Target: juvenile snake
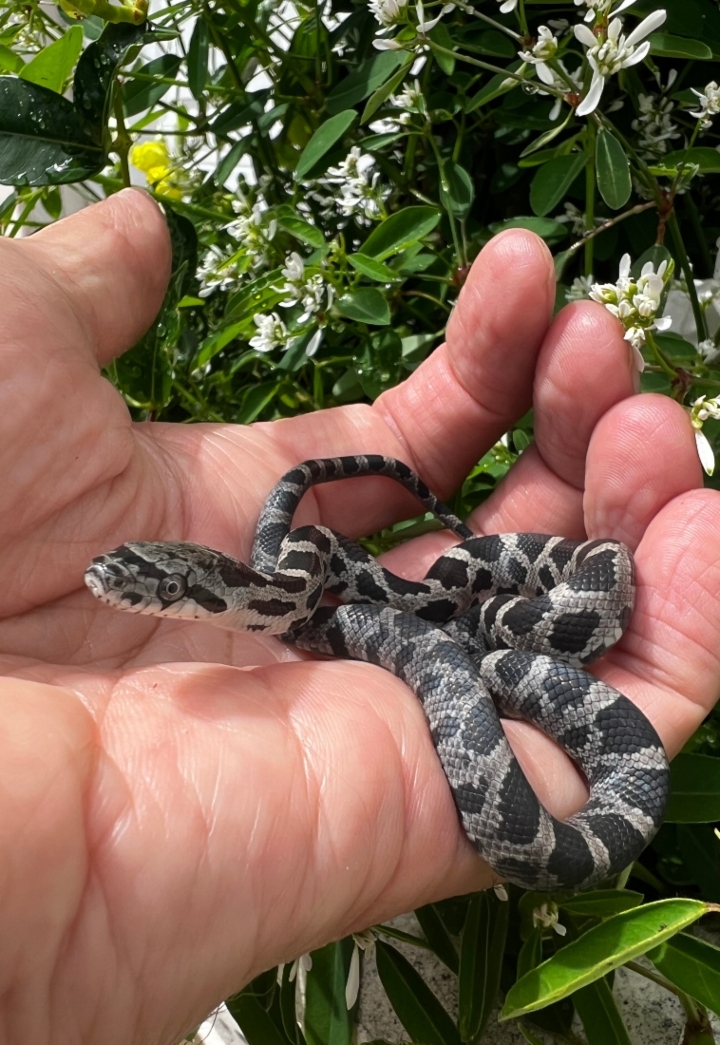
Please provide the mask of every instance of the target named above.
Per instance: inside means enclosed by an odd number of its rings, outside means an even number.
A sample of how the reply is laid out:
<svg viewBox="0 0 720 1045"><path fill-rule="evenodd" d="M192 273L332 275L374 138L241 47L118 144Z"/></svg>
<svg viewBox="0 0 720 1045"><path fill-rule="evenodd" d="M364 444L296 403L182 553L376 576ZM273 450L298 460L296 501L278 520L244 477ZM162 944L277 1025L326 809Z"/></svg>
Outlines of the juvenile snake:
<svg viewBox="0 0 720 1045"><path fill-rule="evenodd" d="M629 620L634 597L634 568L630 552L611 539L579 542L534 533L476 537L405 465L389 457L357 456L306 461L289 471L273 489L260 515L250 566L212 549L186 542L130 542L93 560L84 577L94 596L115 607L137 613L207 620L223 628L267 631L304 649L379 664L404 680L421 699L440 762L450 785L463 826L475 848L499 875L527 888L552 891L587 889L620 872L636 858L660 826L668 793L668 766L660 738L640 710L628 699L582 669L618 641ZM463 541L436 561L422 581L408 581L391 574L354 542L323 526L290 527L302 495L314 484L367 475L384 475L402 484ZM518 765L501 726L499 715L529 720L554 739L583 770L591 793L585 808L564 822L552 817L538 801ZM344 604L333 608L319 605L324 592L340 597Z"/></svg>

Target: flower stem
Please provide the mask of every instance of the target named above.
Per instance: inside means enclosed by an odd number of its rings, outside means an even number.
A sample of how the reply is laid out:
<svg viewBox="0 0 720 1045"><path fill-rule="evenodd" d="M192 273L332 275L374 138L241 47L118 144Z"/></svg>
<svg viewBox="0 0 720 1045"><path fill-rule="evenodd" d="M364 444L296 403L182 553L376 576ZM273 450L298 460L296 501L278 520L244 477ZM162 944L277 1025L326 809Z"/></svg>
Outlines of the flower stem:
<svg viewBox="0 0 720 1045"><path fill-rule="evenodd" d="M668 214L666 222L670 232L674 248L681 266L687 287L687 291L691 304L699 342L707 339L708 335L705 316L698 299L694 281L694 276L691 264L686 251L677 219L674 209Z"/></svg>
<svg viewBox="0 0 720 1045"><path fill-rule="evenodd" d="M670 378L673 382L677 377L677 372L660 348L654 336L650 331L645 331L645 342L651 350L661 368Z"/></svg>

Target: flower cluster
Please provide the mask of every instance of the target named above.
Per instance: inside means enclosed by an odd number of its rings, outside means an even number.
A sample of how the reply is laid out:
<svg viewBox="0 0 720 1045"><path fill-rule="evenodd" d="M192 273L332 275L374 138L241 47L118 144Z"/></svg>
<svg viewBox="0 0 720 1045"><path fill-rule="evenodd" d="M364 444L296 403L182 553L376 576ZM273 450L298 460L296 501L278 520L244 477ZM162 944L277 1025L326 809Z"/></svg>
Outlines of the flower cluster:
<svg viewBox="0 0 720 1045"><path fill-rule="evenodd" d="M682 137L679 127L672 119L671 115L675 109L675 103L666 96L666 92L670 90L677 77L677 69L671 69L668 75L667 84L663 87L659 73L654 74L659 88L659 93L647 93L639 92L637 96L638 116L632 122L632 128L638 132L638 150L645 159L655 161L667 153L669 143Z"/></svg>
<svg viewBox="0 0 720 1045"><path fill-rule="evenodd" d="M263 200L257 200L252 206L245 197L233 201L233 209L238 216L226 226L226 231L231 238L237 241L243 252L250 261L251 268L258 269L267 265L271 248L271 243L277 231L277 222L273 219L267 220L267 207Z"/></svg>
<svg viewBox="0 0 720 1045"><path fill-rule="evenodd" d="M704 91L700 92L693 88L692 91L699 98L700 107L698 111L689 113L700 121L700 128L705 129L710 128L712 121L712 117L720 113L720 88L716 82L712 81L705 87Z"/></svg>
<svg viewBox="0 0 720 1045"><path fill-rule="evenodd" d="M258 333L250 339L250 346L258 352L267 353L278 347L285 347L290 339L290 335L283 321L276 312L266 314L256 314L253 318Z"/></svg>
<svg viewBox="0 0 720 1045"><path fill-rule="evenodd" d="M593 71L590 87L587 94L575 111L580 116L589 115L597 108L607 79L621 70L634 66L643 60L650 51L650 43L645 38L666 20L666 11L661 9L650 14L626 37L622 32L623 20L615 16L605 30L597 36L587 25L581 23L574 27L575 38L587 48L586 57ZM629 6L627 0L620 7Z"/></svg>
<svg viewBox="0 0 720 1045"><path fill-rule="evenodd" d="M161 139L134 144L130 151L129 157L132 164L146 175L147 180L154 190L160 194L173 198L181 198L184 190L184 180L182 170L170 155L166 142Z"/></svg>
<svg viewBox="0 0 720 1045"><path fill-rule="evenodd" d="M567 932L567 928L559 923L559 913L557 905L553 902L549 901L534 909L533 912L533 923L535 927L540 927L544 929L551 928L560 936L565 936Z"/></svg>
<svg viewBox="0 0 720 1045"><path fill-rule="evenodd" d="M648 262L643 266L640 276L636 279L630 275L631 263L630 254L625 254L621 259L617 283L593 284L589 294L590 298L602 304L621 321L626 330L625 337L632 347L637 368L642 372L645 366L641 351L650 330L667 330L671 323L670 317L658 317L665 286L672 274L672 262L662 261L656 272L652 262Z"/></svg>
<svg viewBox="0 0 720 1045"><path fill-rule="evenodd" d="M374 157L361 153L359 146L354 146L340 164L330 167L323 178L318 180L316 184L319 188L332 189L330 195L324 197L323 201L328 210L337 209L346 217L353 217L364 225L377 220L384 216L384 202L391 190L380 182L380 173L375 167Z"/></svg>

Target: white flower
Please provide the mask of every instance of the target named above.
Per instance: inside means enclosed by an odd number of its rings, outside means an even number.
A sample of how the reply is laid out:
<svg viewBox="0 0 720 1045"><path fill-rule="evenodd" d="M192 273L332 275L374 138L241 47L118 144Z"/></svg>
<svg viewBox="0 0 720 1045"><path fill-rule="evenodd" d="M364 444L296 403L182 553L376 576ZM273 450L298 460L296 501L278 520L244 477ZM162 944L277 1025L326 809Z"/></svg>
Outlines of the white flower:
<svg viewBox="0 0 720 1045"><path fill-rule="evenodd" d="M518 0L504 0L500 5L500 9L499 9L501 13L509 13L515 10Z"/></svg>
<svg viewBox="0 0 720 1045"><path fill-rule="evenodd" d="M296 252L292 252L285 258L285 266L280 270L290 284L301 283L304 277L304 262L301 256Z"/></svg>
<svg viewBox="0 0 720 1045"><path fill-rule="evenodd" d="M697 296L704 314L708 335L712 342L712 349L703 341L704 348L698 345L700 353L709 352L709 358L704 356L707 362L714 362L716 357L713 353L715 337L720 329L720 238L715 245L718 251L713 276L703 280L694 280ZM686 285L682 282L676 282L670 290L665 305L664 316L671 319L670 330L693 344L698 344L698 335L691 304Z"/></svg>
<svg viewBox="0 0 720 1045"><path fill-rule="evenodd" d="M720 357L720 347L716 344L712 338L707 338L700 342L698 346L698 351L706 364L711 364L717 361Z"/></svg>
<svg viewBox="0 0 720 1045"><path fill-rule="evenodd" d="M558 923L559 913L556 904L550 901L542 904L540 907L533 910L533 925L545 928L552 928L559 936L565 936L567 931L566 927Z"/></svg>
<svg viewBox="0 0 720 1045"><path fill-rule="evenodd" d="M672 120L670 115L675 107L675 103L663 95L638 93L637 101L640 114L632 123L633 129L639 132L638 145L644 157L654 160L664 155L668 148L668 142L681 136L678 126ZM668 77L668 89L671 84L671 77Z"/></svg>
<svg viewBox="0 0 720 1045"><path fill-rule="evenodd" d="M587 277L581 276L576 277L565 293L565 298L567 302L588 299L593 282L592 275ZM561 220L559 217L554 220Z"/></svg>
<svg viewBox="0 0 720 1045"><path fill-rule="evenodd" d="M567 80L554 71L549 65L539 61L534 67L539 79L545 84L565 93L569 90ZM569 72L562 61L557 59L556 64L574 85L577 91L582 90L582 65L573 72ZM555 96L554 103L549 115L551 121L556 120L561 112L563 101L562 97ZM549 93L539 88L537 93L546 97Z"/></svg>
<svg viewBox="0 0 720 1045"><path fill-rule="evenodd" d="M206 297L217 289L224 291L229 289L237 283L239 276L237 269L238 254L234 252L230 255L226 255L215 245L211 245L203 257L197 269L197 275L200 282L199 297Z"/></svg>
<svg viewBox="0 0 720 1045"><path fill-rule="evenodd" d="M720 89L716 81L711 81L702 92L692 88L693 93L697 96L700 102L700 110L689 114L698 119L702 129L708 129L711 125L711 117L720 113Z"/></svg>
<svg viewBox="0 0 720 1045"><path fill-rule="evenodd" d="M608 17L610 13L614 0L574 0L575 6L587 6L588 10L583 18L587 22L591 22L597 18ZM612 13L615 15L634 4L637 0L622 0L618 7Z"/></svg>
<svg viewBox="0 0 720 1045"><path fill-rule="evenodd" d="M413 111L422 110L424 107L424 97L418 79L415 79L412 86L406 85L398 95L392 96L390 100L392 104L401 109Z"/></svg>
<svg viewBox="0 0 720 1045"><path fill-rule="evenodd" d="M262 200L251 205L243 198L233 202L233 208L239 216L225 226L227 233L236 240L243 255L250 258L252 267L257 269L268 263L271 242L277 230L277 223L275 219L267 220L267 206Z"/></svg>
<svg viewBox="0 0 720 1045"><path fill-rule="evenodd" d="M253 319L258 331L257 335L250 339L250 346L259 352L263 353L271 351L276 347L283 346L287 343L289 336L284 323L276 313L256 314Z"/></svg>
<svg viewBox="0 0 720 1045"><path fill-rule="evenodd" d="M556 215L553 219L560 223L569 223L573 235L580 236L584 235L587 230L586 214L575 204L567 200L564 204L564 214Z"/></svg>
<svg viewBox="0 0 720 1045"><path fill-rule="evenodd" d="M385 27L389 27L396 24L401 21L405 13L407 6L407 0L370 0L368 7L379 23Z"/></svg>
<svg viewBox="0 0 720 1045"><path fill-rule="evenodd" d="M637 64L646 57L650 49L650 42L644 39L666 20L666 10L657 10L649 15L626 37L621 34L623 23L621 18L613 18L607 29L607 33L599 38L584 24L575 25L574 32L576 37L587 49L587 58L593 71L593 77L587 94L576 110L578 116L586 116L593 112L598 106L607 78L623 69Z"/></svg>
<svg viewBox="0 0 720 1045"><path fill-rule="evenodd" d="M652 262L646 262L637 281L630 275L631 263L630 255L625 253L620 263L617 283L593 284L587 296L603 305L625 326L625 338L631 345L636 366L641 371L645 368L641 350L646 338L646 332L650 330L668 330L671 321L669 317L657 317L665 285L672 275L672 268L667 261L661 262L656 272Z"/></svg>
<svg viewBox="0 0 720 1045"><path fill-rule="evenodd" d="M509 898L507 890L504 884L500 883L493 884L493 889L497 899L503 902L507 902Z"/></svg>
<svg viewBox="0 0 720 1045"><path fill-rule="evenodd" d="M709 418L720 420L720 397L708 399L703 395L694 402L690 410L690 417L695 433L697 451L703 468L710 477L714 471L715 462L713 449L707 438L701 430L704 422Z"/></svg>
<svg viewBox="0 0 720 1045"><path fill-rule="evenodd" d="M547 26L543 25L539 27L537 40L530 50L526 50L518 52L520 58L525 62L532 64L543 63L551 59L555 56L558 46L558 41L556 37Z"/></svg>
<svg viewBox="0 0 720 1045"><path fill-rule="evenodd" d="M331 202L346 216L363 216L368 221L378 219L382 213L382 203L391 190L380 185L380 172L374 169L375 162L373 157L362 154L359 146L354 146L345 159L338 166L329 168L323 180L326 183L338 187L340 191L339 198L336 191Z"/></svg>
<svg viewBox="0 0 720 1045"><path fill-rule="evenodd" d="M437 25L443 16L454 9L455 5L454 3L445 4L441 9L437 16L429 20L425 20L424 13L424 8L422 0L417 0L416 7L416 12L418 20L417 29L418 34L424 35Z"/></svg>

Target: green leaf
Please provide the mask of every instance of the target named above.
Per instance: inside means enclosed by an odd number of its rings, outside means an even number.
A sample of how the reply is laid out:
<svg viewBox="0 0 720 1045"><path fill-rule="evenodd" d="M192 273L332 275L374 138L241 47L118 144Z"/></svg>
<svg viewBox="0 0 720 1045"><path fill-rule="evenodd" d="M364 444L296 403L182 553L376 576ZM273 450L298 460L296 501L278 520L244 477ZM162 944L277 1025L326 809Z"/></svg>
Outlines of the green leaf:
<svg viewBox="0 0 720 1045"><path fill-rule="evenodd" d="M495 74L467 104L465 108L465 114L467 115L484 105L519 86L519 81L511 80L505 74ZM515 62L508 66L508 71L515 72L520 68L521 62Z"/></svg>
<svg viewBox="0 0 720 1045"><path fill-rule="evenodd" d="M214 175L215 180L218 185L224 186L226 182L236 167L242 157L248 150L251 144L251 139L246 137L235 143L228 151L219 162Z"/></svg>
<svg viewBox="0 0 720 1045"><path fill-rule="evenodd" d="M176 76L182 61L181 57L170 54L164 54L159 57L143 65L138 69L134 71L143 75L143 79L133 79L131 72L123 88L123 101L124 111L127 116L134 116L145 110L151 109L159 99L171 89L172 83L162 82L166 79L171 80Z"/></svg>
<svg viewBox="0 0 720 1045"><path fill-rule="evenodd" d="M81 52L83 40L83 32L79 25L68 28L62 37L40 50L29 63L23 66L19 74L22 79L42 86L57 93L62 93Z"/></svg>
<svg viewBox="0 0 720 1045"><path fill-rule="evenodd" d="M564 998L635 957L648 951L703 916L710 909L705 903L684 899L673 899L654 902L617 915L590 929L519 980L508 992L501 1015L502 1021L535 1011Z"/></svg>
<svg viewBox="0 0 720 1045"><path fill-rule="evenodd" d="M670 798L665 818L669 823L706 823L720 820L720 758L696 754L686 754L680 753L671 764L671 783Z"/></svg>
<svg viewBox="0 0 720 1045"><path fill-rule="evenodd" d="M101 140L106 127L111 100L114 81L120 66L131 58L150 37L142 27L125 24L109 24L104 29L97 40L86 47L79 59L73 82L73 98L75 106L90 123L97 138Z"/></svg>
<svg viewBox="0 0 720 1045"><path fill-rule="evenodd" d="M564 198L575 180L584 169L586 162L585 154L574 154L569 156L560 156L539 168L533 178L530 193L530 202L533 212L539 216L545 216Z"/></svg>
<svg viewBox="0 0 720 1045"><path fill-rule="evenodd" d="M403 136L401 132L392 132L386 133L369 135L361 140L360 144L365 151L378 151L397 141Z"/></svg>
<svg viewBox="0 0 720 1045"><path fill-rule="evenodd" d="M360 249L364 255L383 260L389 256L398 253L427 235L435 228L440 219L440 214L435 208L427 206L411 206L403 209L385 219L373 230Z"/></svg>
<svg viewBox="0 0 720 1045"><path fill-rule="evenodd" d="M588 1045L633 1045L619 1012L611 990L605 979L601 979L575 992L572 999L584 1027Z"/></svg>
<svg viewBox="0 0 720 1045"><path fill-rule="evenodd" d="M18 78L2 76L0 80L0 184L29 185L63 184L82 180L100 171L107 161L104 151L96 142L86 121L67 99L47 89Z"/></svg>
<svg viewBox="0 0 720 1045"><path fill-rule="evenodd" d="M558 906L569 913L585 917L594 917L605 918L636 907L643 903L643 894L629 890L605 889L607 890L596 890L583 894L578 894L563 900L558 900Z"/></svg>
<svg viewBox="0 0 720 1045"><path fill-rule="evenodd" d="M482 893L473 897L469 905L462 937L459 977L459 1026L463 1041L479 1039L486 1027L498 995L509 913L509 903L487 893Z"/></svg>
<svg viewBox="0 0 720 1045"><path fill-rule="evenodd" d="M458 955L454 944L434 905L428 904L416 910L415 914L424 936L434 952L453 973L457 974L459 966Z"/></svg>
<svg viewBox="0 0 720 1045"><path fill-rule="evenodd" d="M567 227L553 219L537 217L517 217L503 222L493 223L488 227L494 235L507 229L516 228L528 229L544 239L555 238L567 235Z"/></svg>
<svg viewBox="0 0 720 1045"><path fill-rule="evenodd" d="M397 281L402 278L396 271L383 263L362 253L348 255L347 259L353 267L362 274L375 281L383 283Z"/></svg>
<svg viewBox="0 0 720 1045"><path fill-rule="evenodd" d="M596 172L598 189L605 203L613 210L619 210L626 204L631 195L632 185L628 159L620 142L609 132L601 129L597 137L596 148Z"/></svg>
<svg viewBox="0 0 720 1045"><path fill-rule="evenodd" d="M407 57L405 53L400 51L382 51L374 54L364 61L329 93L326 99L326 109L331 115L338 114L368 97L375 91L402 65L406 63Z"/></svg>
<svg viewBox="0 0 720 1045"><path fill-rule="evenodd" d="M448 77L452 76L455 68L456 60L452 56L440 53L432 47L432 42L447 50L452 51L454 48L454 42L447 27L444 23L440 22L428 34L431 44L432 55L443 73Z"/></svg>
<svg viewBox="0 0 720 1045"><path fill-rule="evenodd" d="M701 173L720 173L720 154L716 149L706 146L679 150L669 153L662 159L662 168L671 170L682 164L689 164L698 165Z"/></svg>
<svg viewBox="0 0 720 1045"><path fill-rule="evenodd" d="M331 1042L335 1045L351 1045L353 1021L346 1005L346 988L352 952L354 944L351 938L330 944L312 953L312 966L307 975L306 1005L304 1023L304 1034L308 1045L327 1045Z"/></svg>
<svg viewBox="0 0 720 1045"><path fill-rule="evenodd" d="M276 381L270 381L250 386L243 395L237 418L238 423L250 424L267 408L279 392L280 386Z"/></svg>
<svg viewBox="0 0 720 1045"><path fill-rule="evenodd" d="M229 1009L239 1025L249 1045L287 1045L287 1040L277 1027L271 1017L255 996L248 994L242 994L228 1001Z"/></svg>
<svg viewBox="0 0 720 1045"><path fill-rule="evenodd" d="M382 941L376 941L376 957L378 974L390 1002L398 1018L413 1040L428 1045L461 1045L461 1040L454 1022L437 998L407 959L394 948Z"/></svg>
<svg viewBox="0 0 720 1045"><path fill-rule="evenodd" d="M298 179L303 179L344 135L357 119L357 114L352 108L339 113L327 120L315 131L302 153L297 163L296 174Z"/></svg>
<svg viewBox="0 0 720 1045"><path fill-rule="evenodd" d="M0 44L0 72L19 73L24 67L24 63L21 57L4 44Z"/></svg>
<svg viewBox="0 0 720 1045"><path fill-rule="evenodd" d="M662 57L673 57L700 60L711 60L713 56L711 48L700 40L675 36L667 33L652 33L649 38L651 46L650 54Z"/></svg>
<svg viewBox="0 0 720 1045"><path fill-rule="evenodd" d="M273 292L273 288L282 278L281 268L276 268L239 288L228 300L225 310L225 320L232 320L241 319L247 322L256 313L272 307L283 296L278 292ZM275 298L271 303L270 298Z"/></svg>
<svg viewBox="0 0 720 1045"><path fill-rule="evenodd" d="M322 231L299 216L291 206L284 204L277 208L275 214L278 225L296 238L318 249L324 250L327 246Z"/></svg>
<svg viewBox="0 0 720 1045"><path fill-rule="evenodd" d="M377 110L395 91L400 84L404 79L414 60L414 56L411 55L402 67L379 88L374 92L366 104L361 117L361 124L367 122L374 114Z"/></svg>
<svg viewBox="0 0 720 1045"><path fill-rule="evenodd" d="M350 319L372 325L384 326L390 323L390 314L388 304L384 296L375 288L359 288L343 294L336 302L335 306L339 312Z"/></svg>
<svg viewBox="0 0 720 1045"><path fill-rule="evenodd" d="M189 44L187 60L188 86L194 98L199 101L202 96L207 78L208 70L209 40L208 28L204 18L200 16L197 20Z"/></svg>
<svg viewBox="0 0 720 1045"><path fill-rule="evenodd" d="M570 107L564 120L548 129L533 142L520 152L520 158L525 157L541 149L556 137L564 131L574 114L574 110Z"/></svg>
<svg viewBox="0 0 720 1045"><path fill-rule="evenodd" d="M648 956L662 974L683 991L720 1016L720 948L690 935L680 933L653 951Z"/></svg>
<svg viewBox="0 0 720 1045"><path fill-rule="evenodd" d="M448 159L443 165L442 171L443 175L440 188L440 198L446 210L461 220L466 217L472 205L474 198L474 186L470 174L462 166Z"/></svg>

